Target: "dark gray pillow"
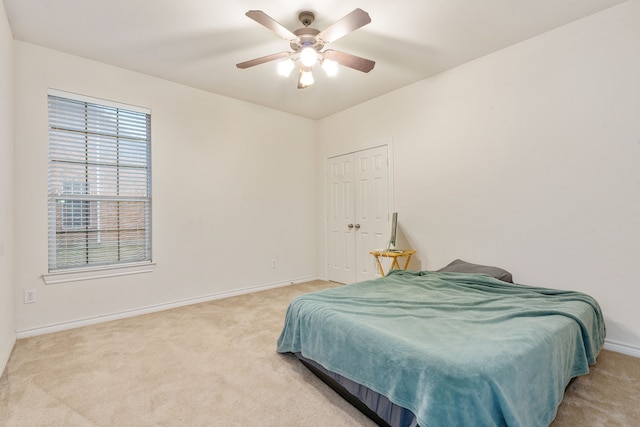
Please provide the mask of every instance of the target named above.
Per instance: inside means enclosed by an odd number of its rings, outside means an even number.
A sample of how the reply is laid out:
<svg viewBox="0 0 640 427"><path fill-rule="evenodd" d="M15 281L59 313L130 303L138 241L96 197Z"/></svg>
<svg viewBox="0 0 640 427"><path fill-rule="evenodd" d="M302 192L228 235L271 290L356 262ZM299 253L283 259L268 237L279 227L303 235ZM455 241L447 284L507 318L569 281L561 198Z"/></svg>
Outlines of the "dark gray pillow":
<svg viewBox="0 0 640 427"><path fill-rule="evenodd" d="M474 264L458 259L436 271L441 272L452 272L467 273L486 274L506 282L513 283L512 273L497 267Z"/></svg>

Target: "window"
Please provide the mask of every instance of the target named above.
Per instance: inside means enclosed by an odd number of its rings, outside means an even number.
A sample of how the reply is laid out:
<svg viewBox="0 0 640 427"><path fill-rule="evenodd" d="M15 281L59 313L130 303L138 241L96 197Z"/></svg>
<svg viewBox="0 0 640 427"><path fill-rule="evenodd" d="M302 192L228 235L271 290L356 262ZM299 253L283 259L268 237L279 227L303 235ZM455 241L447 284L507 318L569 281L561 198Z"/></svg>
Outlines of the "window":
<svg viewBox="0 0 640 427"><path fill-rule="evenodd" d="M150 112L142 109L50 90L48 101L49 127L48 177L49 247L48 263L50 272L89 267L114 266L151 261L151 197L150 154Z"/></svg>

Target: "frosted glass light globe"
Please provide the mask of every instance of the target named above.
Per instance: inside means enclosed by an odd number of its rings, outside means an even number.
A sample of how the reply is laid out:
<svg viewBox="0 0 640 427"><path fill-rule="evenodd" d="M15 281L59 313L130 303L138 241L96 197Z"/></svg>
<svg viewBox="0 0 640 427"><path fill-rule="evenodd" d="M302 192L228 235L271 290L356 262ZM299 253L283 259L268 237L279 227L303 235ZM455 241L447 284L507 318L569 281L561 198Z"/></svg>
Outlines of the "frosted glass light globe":
<svg viewBox="0 0 640 427"><path fill-rule="evenodd" d="M338 63L335 61L327 59L324 59L322 63L322 67L326 73L329 77L333 77L337 75L338 71Z"/></svg>
<svg viewBox="0 0 640 427"><path fill-rule="evenodd" d="M304 47L300 52L300 60L302 64L306 67L311 67L317 62L318 56L317 58L317 53L315 49L311 47Z"/></svg>
<svg viewBox="0 0 640 427"><path fill-rule="evenodd" d="M280 61L278 64L278 74L284 77L289 77L291 73L295 66L294 60L290 59L285 59L287 60Z"/></svg>
<svg viewBox="0 0 640 427"><path fill-rule="evenodd" d="M314 78L311 71L305 71L301 73L300 78L300 84L303 86L309 86L313 84L314 82Z"/></svg>

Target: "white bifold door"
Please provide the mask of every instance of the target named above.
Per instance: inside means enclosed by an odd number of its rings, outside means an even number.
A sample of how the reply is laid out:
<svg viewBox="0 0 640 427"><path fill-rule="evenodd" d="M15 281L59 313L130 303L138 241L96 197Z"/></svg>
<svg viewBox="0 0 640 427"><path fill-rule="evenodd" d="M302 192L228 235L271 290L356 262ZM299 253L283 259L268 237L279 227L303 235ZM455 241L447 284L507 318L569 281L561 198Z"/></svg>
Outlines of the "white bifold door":
<svg viewBox="0 0 640 427"><path fill-rule="evenodd" d="M328 276L329 280L344 283L351 283L379 277L373 257L369 252L376 249L386 248L389 237L390 225L389 157L388 145L382 146L335 157L328 158L326 175L327 185L327 219L328 227L327 250Z"/></svg>

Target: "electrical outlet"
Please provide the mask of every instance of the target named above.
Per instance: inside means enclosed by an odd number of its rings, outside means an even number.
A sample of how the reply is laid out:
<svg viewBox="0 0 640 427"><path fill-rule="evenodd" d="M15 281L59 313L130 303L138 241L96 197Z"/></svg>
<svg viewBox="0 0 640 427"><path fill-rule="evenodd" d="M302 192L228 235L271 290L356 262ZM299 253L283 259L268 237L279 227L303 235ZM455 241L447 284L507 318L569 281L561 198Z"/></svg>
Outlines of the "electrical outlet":
<svg viewBox="0 0 640 427"><path fill-rule="evenodd" d="M24 290L24 302L25 304L34 303L37 301L37 296L36 289L27 289L29 290Z"/></svg>
<svg viewBox="0 0 640 427"><path fill-rule="evenodd" d="M272 269L276 269L277 267L277 261L276 259L272 259L271 262L271 267Z"/></svg>

